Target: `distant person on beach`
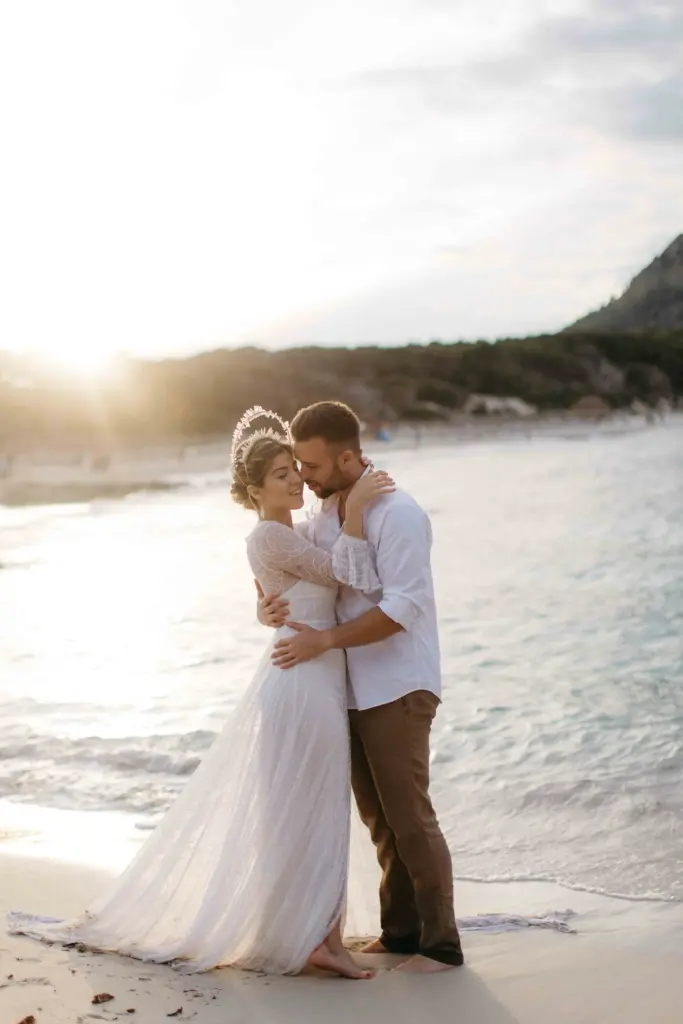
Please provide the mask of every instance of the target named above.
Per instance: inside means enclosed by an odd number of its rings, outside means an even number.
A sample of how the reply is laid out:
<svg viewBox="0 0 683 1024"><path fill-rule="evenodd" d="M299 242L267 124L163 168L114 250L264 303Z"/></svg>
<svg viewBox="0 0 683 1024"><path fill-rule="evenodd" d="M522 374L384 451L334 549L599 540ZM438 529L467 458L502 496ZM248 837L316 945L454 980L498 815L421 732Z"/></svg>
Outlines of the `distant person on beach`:
<svg viewBox="0 0 683 1024"><path fill-rule="evenodd" d="M452 860L429 797L429 735L441 694L439 643L430 557L432 537L429 517L411 496L399 490L372 503L364 514L364 526L381 585L371 595L342 585L336 602L337 628L321 630L297 621L297 610L274 588L259 602L259 621L294 634L278 640L273 651L274 665L289 670L336 650L346 650L353 789L360 816L370 832L382 873L380 891L381 937L364 948L364 952L412 954L404 969L429 973L462 964L463 958L453 907ZM320 402L298 412L290 428L303 480L322 503L317 515L299 528L315 546L332 552L343 533L353 488L371 472L362 456L359 420L349 407L337 402Z"/></svg>

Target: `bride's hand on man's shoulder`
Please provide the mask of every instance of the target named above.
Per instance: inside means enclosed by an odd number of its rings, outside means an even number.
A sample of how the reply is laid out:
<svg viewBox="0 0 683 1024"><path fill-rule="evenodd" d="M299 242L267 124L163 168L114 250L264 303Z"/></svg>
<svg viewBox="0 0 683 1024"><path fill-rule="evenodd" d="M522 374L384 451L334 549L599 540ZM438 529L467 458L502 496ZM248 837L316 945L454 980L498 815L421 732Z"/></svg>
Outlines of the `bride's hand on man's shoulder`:
<svg viewBox="0 0 683 1024"><path fill-rule="evenodd" d="M358 480L349 493L347 500L347 510L349 505L364 508L373 501L386 494L392 493L397 489L394 480L386 471L373 469Z"/></svg>

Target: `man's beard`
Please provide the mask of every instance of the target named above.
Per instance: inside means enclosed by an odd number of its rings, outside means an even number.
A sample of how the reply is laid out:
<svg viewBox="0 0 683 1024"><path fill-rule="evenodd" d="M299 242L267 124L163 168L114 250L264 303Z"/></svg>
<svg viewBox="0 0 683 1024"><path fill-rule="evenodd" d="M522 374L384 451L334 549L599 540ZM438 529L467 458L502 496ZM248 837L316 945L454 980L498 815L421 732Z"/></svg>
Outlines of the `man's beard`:
<svg viewBox="0 0 683 1024"><path fill-rule="evenodd" d="M312 486L309 484L309 488L317 498L324 501L338 493L344 487L337 487L333 488L327 487Z"/></svg>
<svg viewBox="0 0 683 1024"><path fill-rule="evenodd" d="M350 485L344 480L340 478L336 480L331 480L325 485L317 485L313 486L309 483L308 485L319 500L325 500L347 489Z"/></svg>

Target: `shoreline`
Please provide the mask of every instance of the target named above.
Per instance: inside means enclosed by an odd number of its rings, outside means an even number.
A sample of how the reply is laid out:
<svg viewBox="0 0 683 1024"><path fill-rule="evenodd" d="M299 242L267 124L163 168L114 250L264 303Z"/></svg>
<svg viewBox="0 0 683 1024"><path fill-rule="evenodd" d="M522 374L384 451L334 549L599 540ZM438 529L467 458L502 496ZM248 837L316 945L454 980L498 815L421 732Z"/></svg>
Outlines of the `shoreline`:
<svg viewBox="0 0 683 1024"><path fill-rule="evenodd" d="M121 500L135 494L146 493L168 493L179 489L183 485L162 481L153 480L145 483L129 482L71 482L59 483L11 481L0 486L0 504L10 509L17 508L72 504L86 504L95 500Z"/></svg>
<svg viewBox="0 0 683 1024"><path fill-rule="evenodd" d="M84 504L99 500L123 500L128 497L147 494L181 493L211 482L218 484L229 478L230 440L224 439L192 443L170 443L153 447L130 448L113 453L104 468L85 458L77 460L27 454L17 460L10 473L0 479L0 508L15 509L55 505ZM659 429L683 428L683 415L673 412L666 420L651 424L636 416L612 416L599 420L563 414L546 414L527 419L472 417L447 423L400 423L389 429L389 441L366 435L363 439L364 450L373 458L409 450L421 451L452 446L455 450L470 445L544 441L575 442L607 437L616 438Z"/></svg>
<svg viewBox="0 0 683 1024"><path fill-rule="evenodd" d="M19 802L5 797L0 799L0 855L68 864L114 876L126 867L155 827L155 821L141 823L130 811L68 809L40 804ZM514 915L563 913L604 915L628 913L637 918L641 906L643 919L649 916L648 908L668 907L673 921L679 915L683 942L683 899L672 893L616 891L616 886L602 888L575 880L520 874L488 877L457 873L457 855L453 854L455 890L465 895L466 915L506 913ZM374 886L376 880L364 878L363 885ZM368 864L363 857L362 870L368 871Z"/></svg>
<svg viewBox="0 0 683 1024"><path fill-rule="evenodd" d="M381 1024L422 1016L457 1020L465 1024L614 1024L672 1024L680 1020L680 937L668 947L652 946L652 936L666 931L666 910L650 908L647 926L637 926L632 906L616 919L598 908L580 913L584 924L578 934L568 935L534 929L499 934L464 933L466 967L430 979L393 973L398 958L359 956L358 960L379 970L373 982L353 984L314 971L296 978L269 977L225 968L198 975L180 975L170 968L110 954L94 954L5 934L4 913L12 908L66 917L80 912L105 886L112 873L101 869L12 853L0 849L0 909L4 918L0 941L3 971L0 980L0 1020L15 1024L33 1015L37 1024L69 1024L95 1016L108 1021L126 1017L145 1022L173 1018L207 1024L260 1019L296 1024L303 1020L348 1021L352 1014L369 1014ZM488 886L458 884L458 911L469 911ZM92 999L100 992L114 997L94 1009ZM504 886L487 895L499 901Z"/></svg>
<svg viewBox="0 0 683 1024"><path fill-rule="evenodd" d="M454 856L454 881L456 910L468 937L511 931L536 931L540 929L578 936L624 933L631 945L653 946L663 952L683 947L683 901L674 895L610 892L556 879L514 877L507 878L459 876ZM66 810L0 800L0 866L10 864L51 866L99 878L104 884L120 875L149 836L148 828L140 829L130 814L119 812ZM353 899L362 898L359 913L360 927L371 928L377 916L374 895L379 876L363 874L352 887ZM372 871L372 866L361 860L362 872ZM40 912L41 907L26 907L30 911Z"/></svg>

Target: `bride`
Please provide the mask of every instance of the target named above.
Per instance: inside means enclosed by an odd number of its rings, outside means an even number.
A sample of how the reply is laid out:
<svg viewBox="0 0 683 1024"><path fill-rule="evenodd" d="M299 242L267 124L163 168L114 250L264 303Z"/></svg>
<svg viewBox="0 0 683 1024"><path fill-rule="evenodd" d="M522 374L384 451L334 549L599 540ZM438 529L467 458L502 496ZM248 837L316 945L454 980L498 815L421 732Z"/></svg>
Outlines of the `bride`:
<svg viewBox="0 0 683 1024"><path fill-rule="evenodd" d="M350 817L349 749L344 651L335 650L286 672L271 664L271 646L287 629L278 630L241 701L189 782L124 873L100 899L75 920L65 921L14 912L9 915L9 931L51 942L79 942L95 949L121 953L141 960L171 963L182 971L199 972L226 965L276 974L298 974L308 963L350 978L370 978L372 973L359 969L341 943L341 923L347 891ZM321 629L334 625L336 589L340 582L365 591L376 590L379 585L363 535L362 512L367 503L393 489L393 481L383 472L365 474L348 497L345 528L331 554L315 547L293 529L291 512L303 506L303 485L290 445L287 425L273 414L254 409L244 416L235 433L232 452L234 501L257 512L260 520L246 542L251 569L264 592L287 592L292 619ZM246 433L255 417L265 415L279 425Z"/></svg>

